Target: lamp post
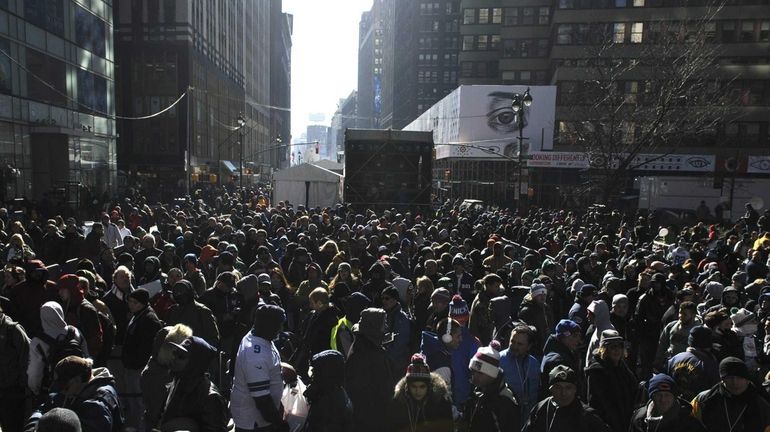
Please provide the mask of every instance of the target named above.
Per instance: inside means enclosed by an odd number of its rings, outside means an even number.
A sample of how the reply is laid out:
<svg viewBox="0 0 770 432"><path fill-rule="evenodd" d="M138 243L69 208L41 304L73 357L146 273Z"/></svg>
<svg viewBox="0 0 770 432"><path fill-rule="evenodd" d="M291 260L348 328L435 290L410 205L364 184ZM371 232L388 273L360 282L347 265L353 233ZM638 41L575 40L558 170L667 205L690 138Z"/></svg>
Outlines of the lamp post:
<svg viewBox="0 0 770 432"><path fill-rule="evenodd" d="M240 171L239 176L240 188L243 189L244 164L244 150L245 140L243 134L243 129L246 124L246 121L243 113L242 112L238 114L237 123L237 130L241 133L240 148Z"/></svg>
<svg viewBox="0 0 770 432"><path fill-rule="evenodd" d="M517 184L515 193L517 205L520 214L522 210L521 201L522 169L523 134L523 130L525 118L525 108L528 108L532 105L533 99L530 93L530 89L528 87L524 94L515 93L513 98L511 107L516 117L519 134L518 139L519 147L518 145Z"/></svg>

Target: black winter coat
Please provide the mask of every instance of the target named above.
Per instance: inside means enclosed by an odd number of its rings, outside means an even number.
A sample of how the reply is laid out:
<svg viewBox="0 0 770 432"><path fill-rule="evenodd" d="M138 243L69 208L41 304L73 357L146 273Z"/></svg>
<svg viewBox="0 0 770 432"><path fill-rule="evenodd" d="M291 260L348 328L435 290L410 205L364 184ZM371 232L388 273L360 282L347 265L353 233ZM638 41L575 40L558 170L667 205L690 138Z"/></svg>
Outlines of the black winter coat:
<svg viewBox="0 0 770 432"><path fill-rule="evenodd" d="M429 391L425 398L419 402L414 400L408 393L406 378L402 378L396 386L394 394L389 406L388 413L389 424L388 431L397 432L409 431L430 432L453 432L453 425L452 404L448 390L442 378L435 374L431 374L431 382L429 386Z"/></svg>
<svg viewBox="0 0 770 432"><path fill-rule="evenodd" d="M676 410L662 419L660 424L648 424L647 417L649 404L641 407L636 410L632 418L629 432L678 432L682 431L693 432L704 432L705 430L702 424L690 414L692 410L689 403L679 398Z"/></svg>
<svg viewBox="0 0 770 432"><path fill-rule="evenodd" d="M476 388L465 403L463 412L464 430L468 432L511 432L516 431L521 423L519 406L513 394L504 381L501 373L497 379L484 390Z"/></svg>
<svg viewBox="0 0 770 432"><path fill-rule="evenodd" d="M360 333L357 333L345 366L346 389L354 406L354 425L356 431L386 432L385 409L391 399L395 382L391 374L391 364L383 347L374 343Z"/></svg>
<svg viewBox="0 0 770 432"><path fill-rule="evenodd" d="M152 308L149 306L133 316L127 328L124 345L127 348L122 351L122 358L125 368L141 371L147 364L152 352L154 338L158 331L163 327L163 323L159 319Z"/></svg>
<svg viewBox="0 0 770 432"><path fill-rule="evenodd" d="M552 401L552 397L548 397L536 405L533 409L526 424L522 429L523 432L610 432L609 428L595 413L591 408L583 404L577 397L572 404L566 407L556 407Z"/></svg>
<svg viewBox="0 0 770 432"><path fill-rule="evenodd" d="M593 361L586 370L588 405L595 410L600 417L605 421L613 432L627 432L637 398L638 383L634 375L623 361L617 366L613 366L595 356Z"/></svg>

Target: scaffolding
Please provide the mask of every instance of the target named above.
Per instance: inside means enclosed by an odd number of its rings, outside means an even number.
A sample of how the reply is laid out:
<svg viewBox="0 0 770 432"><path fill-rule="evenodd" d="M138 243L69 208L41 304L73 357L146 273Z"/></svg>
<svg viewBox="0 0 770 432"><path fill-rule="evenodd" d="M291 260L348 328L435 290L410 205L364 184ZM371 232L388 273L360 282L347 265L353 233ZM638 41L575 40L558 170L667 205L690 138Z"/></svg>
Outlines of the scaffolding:
<svg viewBox="0 0 770 432"><path fill-rule="evenodd" d="M515 202L515 191L517 175L517 164L516 160L502 159L493 160L458 158L442 158L434 161L434 190L439 199L478 199L490 204L497 204L501 206L513 206ZM522 170L522 183L526 185L526 170Z"/></svg>

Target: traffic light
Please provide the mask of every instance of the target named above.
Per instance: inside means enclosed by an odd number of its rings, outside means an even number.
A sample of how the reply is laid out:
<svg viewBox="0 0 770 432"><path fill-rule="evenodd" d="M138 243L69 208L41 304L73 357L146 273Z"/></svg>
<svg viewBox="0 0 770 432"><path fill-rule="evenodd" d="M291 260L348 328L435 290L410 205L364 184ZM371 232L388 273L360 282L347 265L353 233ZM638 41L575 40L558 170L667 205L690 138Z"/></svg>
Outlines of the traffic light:
<svg viewBox="0 0 770 432"><path fill-rule="evenodd" d="M315 144L315 153L318 154L319 154L320 150L320 145L318 141L316 141Z"/></svg>

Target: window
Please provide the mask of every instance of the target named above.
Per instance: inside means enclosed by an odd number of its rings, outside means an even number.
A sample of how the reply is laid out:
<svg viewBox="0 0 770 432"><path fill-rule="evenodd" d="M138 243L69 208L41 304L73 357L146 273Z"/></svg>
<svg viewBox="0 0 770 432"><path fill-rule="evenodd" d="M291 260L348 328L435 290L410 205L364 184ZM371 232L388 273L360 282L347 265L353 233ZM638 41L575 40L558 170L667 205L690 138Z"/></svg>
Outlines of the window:
<svg viewBox="0 0 770 432"><path fill-rule="evenodd" d="M557 29L557 44L563 45L566 44L572 44L572 24L560 24Z"/></svg>
<svg viewBox="0 0 770 432"><path fill-rule="evenodd" d="M470 51L475 49L474 46L474 36L470 35L465 35L467 36L463 36L463 43L462 50L465 51Z"/></svg>
<svg viewBox="0 0 770 432"><path fill-rule="evenodd" d="M643 37L643 23L639 22L632 24L631 29L631 43L642 43Z"/></svg>
<svg viewBox="0 0 770 432"><path fill-rule="evenodd" d="M445 13L447 15L451 15L453 12L453 5L450 1L445 4L446 8Z"/></svg>
<svg viewBox="0 0 770 432"><path fill-rule="evenodd" d="M538 41L537 54L538 57L544 57L548 56L548 53L549 43L548 39L539 39Z"/></svg>
<svg viewBox="0 0 770 432"><path fill-rule="evenodd" d="M76 43L85 49L101 57L105 57L105 44L106 38L105 27L105 23L100 19L85 9L76 5L75 8L75 20L76 24L75 33L75 37Z"/></svg>
<svg viewBox="0 0 770 432"><path fill-rule="evenodd" d="M559 0L559 9L573 9L574 7L574 0Z"/></svg>
<svg viewBox="0 0 770 432"><path fill-rule="evenodd" d="M740 42L754 42L754 21L743 21L741 24L741 31Z"/></svg>
<svg viewBox="0 0 770 432"><path fill-rule="evenodd" d="M11 60L7 57L3 55L0 55L0 92L4 93L8 93L12 90L11 83ZM0 37L0 50L10 54L10 42L6 39Z"/></svg>
<svg viewBox="0 0 770 432"><path fill-rule="evenodd" d="M637 102L638 86L638 81L629 81L625 83L624 94L625 92L625 102L630 104L634 104Z"/></svg>
<svg viewBox="0 0 770 432"><path fill-rule="evenodd" d="M24 9L24 15L26 20L35 25L59 36L64 36L64 4L66 3L59 0L26 0L22 2Z"/></svg>
<svg viewBox="0 0 770 432"><path fill-rule="evenodd" d="M478 36L477 37L477 49L482 51L488 49L488 36L486 35L480 35Z"/></svg>
<svg viewBox="0 0 770 432"><path fill-rule="evenodd" d="M491 35L490 38L490 49L495 50L499 48L501 39L499 35Z"/></svg>
<svg viewBox="0 0 770 432"><path fill-rule="evenodd" d="M463 20L463 24L475 24L475 10L473 9L464 9Z"/></svg>
<svg viewBox="0 0 770 432"><path fill-rule="evenodd" d="M505 81L515 81L516 79L516 72L514 71L503 71L502 74L502 79Z"/></svg>
<svg viewBox="0 0 770 432"><path fill-rule="evenodd" d="M625 23L615 23L613 26L613 42L619 44L624 43L625 39Z"/></svg>
<svg viewBox="0 0 770 432"><path fill-rule="evenodd" d="M627 5L627 0L615 0L615 7L620 8L625 8Z"/></svg>
<svg viewBox="0 0 770 432"><path fill-rule="evenodd" d="M706 41L709 42L714 42L716 39L716 23L714 22L707 22L705 25L705 33Z"/></svg>
<svg viewBox="0 0 770 432"><path fill-rule="evenodd" d="M519 76L519 81L522 83L529 83L531 79L531 72L529 71L520 71Z"/></svg>
<svg viewBox="0 0 770 432"><path fill-rule="evenodd" d="M490 18L489 13L489 9L485 8L481 8L483 9L479 9L478 18L478 24L488 24Z"/></svg>
<svg viewBox="0 0 770 432"><path fill-rule="evenodd" d="M65 95L67 94L66 77L67 76L65 63L59 61L40 52L27 48L27 69L33 74L41 78L41 80L29 78L27 81L27 93L29 98L40 101L58 105L66 105L67 101ZM48 86L42 83L42 80L56 88L56 92ZM89 108L98 108L89 104Z"/></svg>
<svg viewBox="0 0 770 432"><path fill-rule="evenodd" d="M522 17L521 24L526 25L533 25L534 23L534 15L535 13L534 8L528 7L526 8L522 8Z"/></svg>
<svg viewBox="0 0 770 432"><path fill-rule="evenodd" d="M645 0L633 0L633 6L636 7L644 7L645 5Z"/></svg>
<svg viewBox="0 0 770 432"><path fill-rule="evenodd" d="M770 21L762 21L760 25L759 41L763 42L767 42L770 41Z"/></svg>
<svg viewBox="0 0 770 432"><path fill-rule="evenodd" d="M519 24L518 19L518 9L516 8L506 8L505 11L505 25L510 26Z"/></svg>
<svg viewBox="0 0 770 432"><path fill-rule="evenodd" d="M735 21L723 21L721 24L721 30L722 42L734 42L736 34L736 25Z"/></svg>
<svg viewBox="0 0 770 432"><path fill-rule="evenodd" d="M503 11L502 13L502 8L493 8L492 11L492 23L495 24L501 24L502 22L502 17Z"/></svg>
<svg viewBox="0 0 770 432"><path fill-rule="evenodd" d="M507 39L503 41L503 58L509 58L516 57L518 51L517 40Z"/></svg>
<svg viewBox="0 0 770 432"><path fill-rule="evenodd" d="M462 62L461 65L461 76L464 77L471 77L473 74L473 63L471 62Z"/></svg>
<svg viewBox="0 0 770 432"><path fill-rule="evenodd" d="M107 80L103 78L81 69L77 69L78 103L90 109L103 112L107 112Z"/></svg>
<svg viewBox="0 0 770 432"><path fill-rule="evenodd" d="M550 22L550 8L546 7L541 7L539 10L539 17L538 24L543 25L548 25Z"/></svg>

